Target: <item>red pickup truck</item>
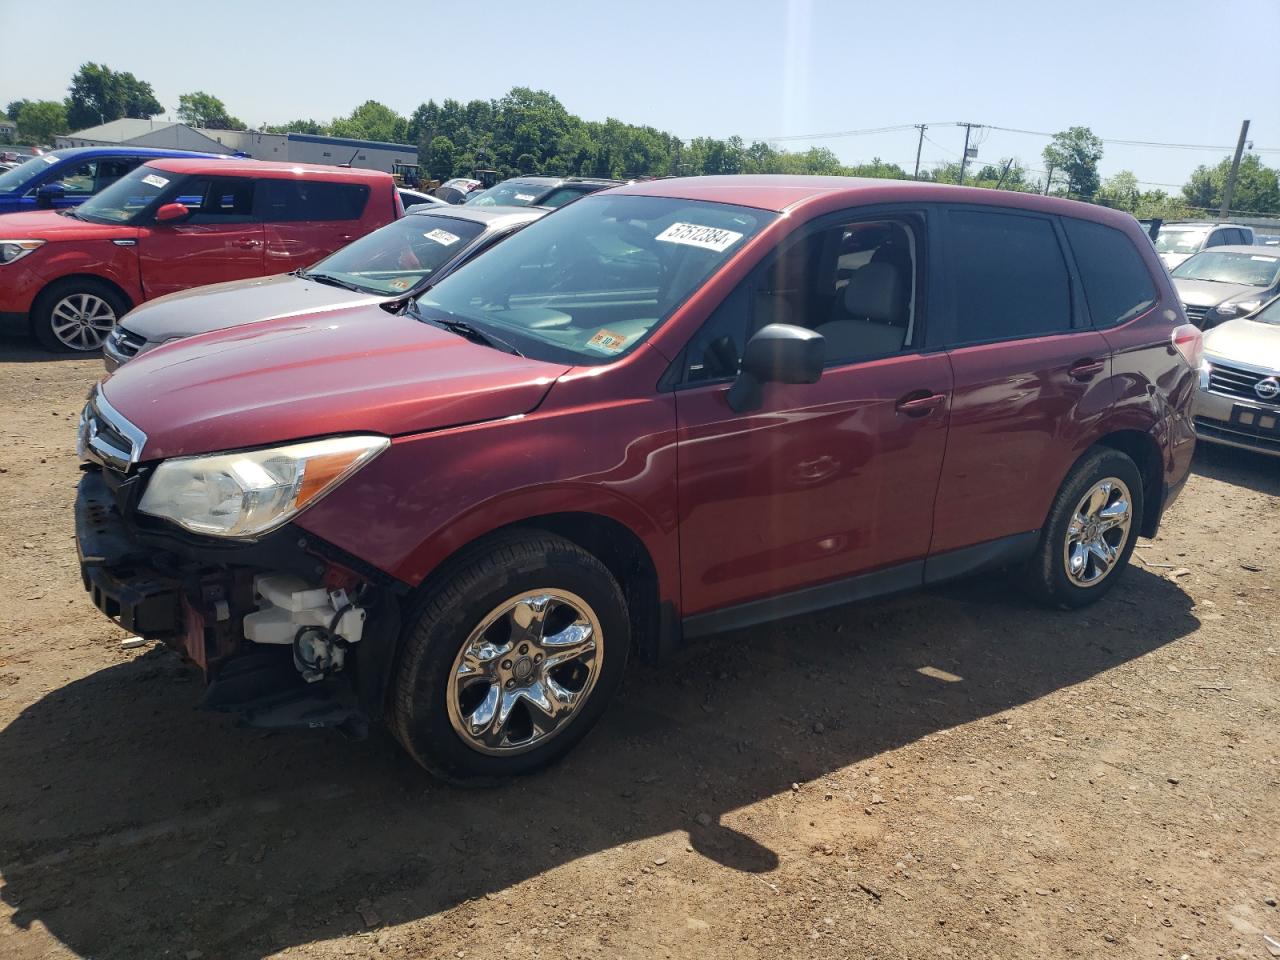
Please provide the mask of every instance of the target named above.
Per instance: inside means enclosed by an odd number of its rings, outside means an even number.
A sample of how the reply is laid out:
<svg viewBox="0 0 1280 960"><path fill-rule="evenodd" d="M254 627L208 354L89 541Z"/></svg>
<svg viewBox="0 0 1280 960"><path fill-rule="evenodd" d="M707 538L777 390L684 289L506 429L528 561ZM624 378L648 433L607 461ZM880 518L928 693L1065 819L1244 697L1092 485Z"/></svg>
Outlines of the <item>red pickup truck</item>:
<svg viewBox="0 0 1280 960"><path fill-rule="evenodd" d="M119 318L137 303L194 286L288 272L313 263L351 241L397 218L404 213L391 175L377 171L266 162L184 158L152 160L77 207L59 211L40 211L6 216L0 224L0 326L29 331L50 350L93 351L99 349Z"/></svg>

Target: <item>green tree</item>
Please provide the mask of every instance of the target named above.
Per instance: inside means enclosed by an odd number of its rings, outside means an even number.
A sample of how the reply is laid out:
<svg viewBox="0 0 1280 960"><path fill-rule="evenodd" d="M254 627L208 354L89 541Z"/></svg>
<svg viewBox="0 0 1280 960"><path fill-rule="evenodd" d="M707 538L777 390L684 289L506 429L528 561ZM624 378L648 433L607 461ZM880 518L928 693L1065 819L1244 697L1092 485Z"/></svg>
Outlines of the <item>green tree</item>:
<svg viewBox="0 0 1280 960"><path fill-rule="evenodd" d="M1098 190L1100 183L1097 166L1103 154L1102 141L1087 127L1076 126L1056 134L1050 144L1045 147L1042 155L1045 163L1055 171L1055 179L1066 179L1066 195L1081 199L1091 199Z"/></svg>
<svg viewBox="0 0 1280 960"><path fill-rule="evenodd" d="M26 98L10 102L5 109L5 114L10 121L17 123L18 115L23 106L32 102Z"/></svg>
<svg viewBox="0 0 1280 960"><path fill-rule="evenodd" d="M219 98L201 91L180 95L176 114L182 122L194 127L239 130L244 130L247 126L240 120L230 115L223 102Z"/></svg>
<svg viewBox="0 0 1280 960"><path fill-rule="evenodd" d="M451 140L444 136L436 136L431 140L428 149L425 153L420 154L421 163L425 174L430 178L445 180L455 176L455 168L457 164L457 149Z"/></svg>
<svg viewBox="0 0 1280 960"><path fill-rule="evenodd" d="M16 121L19 141L35 145L51 144L55 137L68 132L67 113L63 104L57 101L27 101L20 107Z"/></svg>
<svg viewBox="0 0 1280 960"><path fill-rule="evenodd" d="M331 125L331 133L335 136L395 143L403 143L407 138L408 121L389 107L377 101L369 100L354 109L348 117L335 119Z"/></svg>
<svg viewBox="0 0 1280 960"><path fill-rule="evenodd" d="M262 128L263 132L275 134L286 134L292 132L316 135L323 135L329 132L328 126L312 119L297 119L284 124L267 125Z"/></svg>
<svg viewBox="0 0 1280 960"><path fill-rule="evenodd" d="M1142 197L1136 177L1131 171L1121 170L1104 181L1095 198L1098 202L1114 208L1131 212L1135 211Z"/></svg>
<svg viewBox="0 0 1280 960"><path fill-rule="evenodd" d="M1240 212L1273 213L1280 212L1280 176L1275 169L1264 166L1256 154L1249 154L1242 158L1232 202L1232 209ZM1217 211L1221 205L1232 161L1232 157L1226 157L1213 167L1202 165L1196 168L1182 190L1186 203L1193 206Z"/></svg>
<svg viewBox="0 0 1280 960"><path fill-rule="evenodd" d="M74 129L81 129L123 118L148 118L162 112L164 108L155 97L151 84L138 80L132 73L112 71L108 66L90 62L83 65L72 79L66 101L67 122Z"/></svg>

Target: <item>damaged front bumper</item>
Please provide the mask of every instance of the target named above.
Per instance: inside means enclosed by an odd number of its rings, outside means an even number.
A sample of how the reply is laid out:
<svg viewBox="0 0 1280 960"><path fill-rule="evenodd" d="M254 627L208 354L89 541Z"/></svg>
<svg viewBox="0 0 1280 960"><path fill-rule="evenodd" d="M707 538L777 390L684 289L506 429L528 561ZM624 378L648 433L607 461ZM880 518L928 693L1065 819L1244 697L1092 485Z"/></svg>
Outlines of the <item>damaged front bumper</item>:
<svg viewBox="0 0 1280 960"><path fill-rule="evenodd" d="M255 726L339 727L357 735L382 716L399 629L399 584L290 524L256 541L228 543L188 535L134 512L146 475L89 466L79 482L75 511L77 548L84 586L100 611L129 632L167 644L202 671L208 686L201 706L236 713Z"/></svg>

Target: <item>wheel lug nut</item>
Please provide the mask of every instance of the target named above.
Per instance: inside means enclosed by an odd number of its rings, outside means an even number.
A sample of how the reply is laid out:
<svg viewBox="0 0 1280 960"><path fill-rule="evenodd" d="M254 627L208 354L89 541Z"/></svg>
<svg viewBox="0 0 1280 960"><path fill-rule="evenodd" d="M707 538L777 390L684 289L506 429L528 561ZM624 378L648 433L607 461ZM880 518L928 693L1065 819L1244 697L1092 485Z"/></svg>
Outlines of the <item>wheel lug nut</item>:
<svg viewBox="0 0 1280 960"><path fill-rule="evenodd" d="M534 658L534 663L541 663L543 659L543 654L537 654Z"/></svg>
<svg viewBox="0 0 1280 960"><path fill-rule="evenodd" d="M505 684L505 688L510 689L515 686L515 681L511 679L508 679Z"/></svg>
<svg viewBox="0 0 1280 960"><path fill-rule="evenodd" d="M519 649L519 653L523 655L528 652L528 644L522 644Z"/></svg>
<svg viewBox="0 0 1280 960"><path fill-rule="evenodd" d="M508 660L503 660L500 666L504 669L511 669L512 665L512 661Z"/></svg>

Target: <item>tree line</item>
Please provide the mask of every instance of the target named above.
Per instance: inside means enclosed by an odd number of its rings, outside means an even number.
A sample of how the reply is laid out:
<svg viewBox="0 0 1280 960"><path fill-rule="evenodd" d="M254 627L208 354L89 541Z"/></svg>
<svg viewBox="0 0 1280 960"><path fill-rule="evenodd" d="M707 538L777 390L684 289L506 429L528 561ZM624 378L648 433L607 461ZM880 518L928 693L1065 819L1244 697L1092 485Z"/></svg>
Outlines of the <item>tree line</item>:
<svg viewBox="0 0 1280 960"><path fill-rule="evenodd" d="M832 175L911 179L915 172L878 159L848 166L824 146L789 152L765 142L698 137L688 141L651 126L634 125L615 119L585 120L569 112L553 94L518 86L497 100L427 100L406 117L380 102L367 100L348 115L325 121L302 119L260 128L267 133L301 132L416 145L424 177L442 180L481 169L496 169L503 176L538 173L618 178L765 173ZM1103 181L1098 172L1104 144L1088 127L1076 126L1058 133L1040 154L1044 169L1033 172L1017 157L962 170L958 160L920 172L916 179L968 185L1062 196L1105 204L1144 217L1182 218L1217 213L1232 158L1197 167L1176 195L1160 189L1144 190L1134 173L1124 170ZM17 100L8 104L5 113L17 124L20 142L48 144L58 135L126 117L147 118L165 112L149 83L92 61L76 71L64 101ZM1280 176L1251 153L1242 162L1232 206L1236 212L1280 214ZM202 90L181 95L173 111L179 120L196 128L247 129L219 98Z"/></svg>

